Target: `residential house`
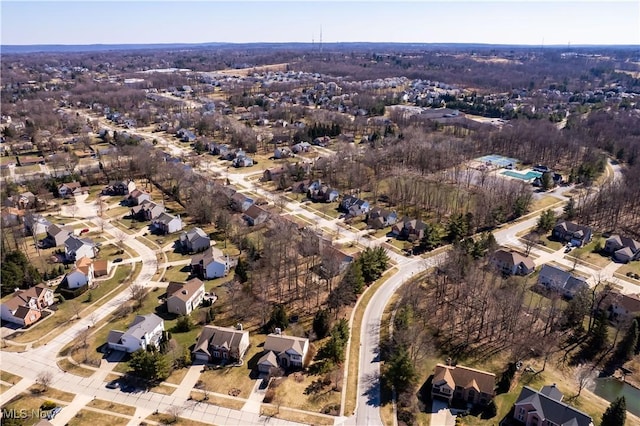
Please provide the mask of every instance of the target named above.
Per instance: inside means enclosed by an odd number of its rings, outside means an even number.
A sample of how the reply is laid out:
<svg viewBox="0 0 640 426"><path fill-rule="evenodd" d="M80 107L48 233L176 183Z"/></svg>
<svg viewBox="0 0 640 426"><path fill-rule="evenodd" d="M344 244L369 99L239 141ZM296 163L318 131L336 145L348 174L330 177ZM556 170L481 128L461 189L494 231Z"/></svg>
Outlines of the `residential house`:
<svg viewBox="0 0 640 426"><path fill-rule="evenodd" d="M47 229L47 235L46 239L50 246L56 247L64 244L69 237L69 236L73 234L73 228L71 227L59 226L55 224L51 224Z"/></svg>
<svg viewBox="0 0 640 426"><path fill-rule="evenodd" d="M204 298L205 289L204 284L199 278L194 278L184 283L170 282L167 287L166 294L166 306L168 312L180 315L188 315L201 304Z"/></svg>
<svg viewBox="0 0 640 426"><path fill-rule="evenodd" d="M527 275L535 271L535 265L531 258L527 257L516 251L510 250L498 249L493 255L490 262L500 271L505 275Z"/></svg>
<svg viewBox="0 0 640 426"><path fill-rule="evenodd" d="M307 189L307 197L312 200L316 202L332 202L338 199L339 194L338 190L330 188L328 185L324 184L319 180L317 180L311 183L310 183Z"/></svg>
<svg viewBox="0 0 640 426"><path fill-rule="evenodd" d="M371 227L375 229L380 229L389 226L394 225L398 219L396 211L392 212L378 207L375 207L368 213L367 218L367 224Z"/></svg>
<svg viewBox="0 0 640 426"><path fill-rule="evenodd" d="M351 195L350 195L343 198L340 204L340 208L351 216L358 216L369 213L370 207L368 202Z"/></svg>
<svg viewBox="0 0 640 426"><path fill-rule="evenodd" d="M323 243L320 237L320 250L322 261L321 259L320 271L322 276L329 277L333 277L345 271L349 265L354 260L353 256L348 255L332 245Z"/></svg>
<svg viewBox="0 0 640 426"><path fill-rule="evenodd" d="M253 159L248 156L242 151L240 149L240 152L236 153L235 157L232 161L232 165L237 168L245 167L249 167L253 166L254 162Z"/></svg>
<svg viewBox="0 0 640 426"><path fill-rule="evenodd" d="M200 228L196 227L188 231L183 232L180 236L180 243L184 252L200 252L205 250L210 247L211 243L209 236Z"/></svg>
<svg viewBox="0 0 640 426"><path fill-rule="evenodd" d="M541 387L541 391L536 391L532 388L528 386L523 387L514 405L513 415L513 419L526 426L551 425L593 426L594 422L590 416L563 402L562 401L563 395L555 385Z"/></svg>
<svg viewBox="0 0 640 426"><path fill-rule="evenodd" d="M281 166L279 166L267 169L263 172L263 181L275 181L279 179L281 175L290 173L289 172L289 167L285 165Z"/></svg>
<svg viewBox="0 0 640 426"><path fill-rule="evenodd" d="M131 216L135 219L141 221L148 221L153 220L157 218L165 212L165 208L163 204L158 204L152 201L144 200L141 204L133 206L131 209Z"/></svg>
<svg viewBox="0 0 640 426"><path fill-rule="evenodd" d="M251 227L252 226L258 225L264 223L268 219L269 215L267 211L253 203L246 211L243 215L243 217Z"/></svg>
<svg viewBox="0 0 640 426"><path fill-rule="evenodd" d="M176 132L176 134L180 139L183 142L192 142L196 140L196 136L192 131L182 128Z"/></svg>
<svg viewBox="0 0 640 426"><path fill-rule="evenodd" d="M566 242L570 242L572 246L581 247L592 239L592 231L590 227L581 225L566 221L560 221L554 226L552 233L553 237Z"/></svg>
<svg viewBox="0 0 640 426"><path fill-rule="evenodd" d="M71 196L80 195L82 191L80 182L75 181L74 182L64 183L58 186L58 193L60 197L66 198Z"/></svg>
<svg viewBox="0 0 640 426"><path fill-rule="evenodd" d="M230 198L230 205L232 209L239 212L243 212L247 211L252 204L254 204L254 200L241 193L235 192Z"/></svg>
<svg viewBox="0 0 640 426"><path fill-rule="evenodd" d="M90 239L82 239L74 235L70 235L65 241L65 255L68 260L74 261L83 257L87 257L91 259L95 258L97 253L97 249L95 243Z"/></svg>
<svg viewBox="0 0 640 426"><path fill-rule="evenodd" d="M76 261L74 270L66 274L63 280L66 284L67 288L72 289L76 289L88 285L90 285L94 277L94 268L92 259L86 257L82 257Z"/></svg>
<svg viewBox="0 0 640 426"><path fill-rule="evenodd" d="M159 347L164 329L164 322L162 318L154 314L148 314L146 315L137 315L126 332L115 330L110 331L107 338L107 346L111 349L131 353L140 349L145 350L151 346Z"/></svg>
<svg viewBox="0 0 640 426"><path fill-rule="evenodd" d="M26 290L16 290L11 298L0 304L0 315L3 320L27 327L36 322L41 318L43 310L50 306L54 303L54 294L52 290L41 284L39 284Z"/></svg>
<svg viewBox="0 0 640 426"><path fill-rule="evenodd" d="M418 219L412 219L404 218L401 222L397 222L392 228L392 234L396 235L400 238L405 239L412 242L418 241L422 239L424 235L424 231L428 225L426 223Z"/></svg>
<svg viewBox="0 0 640 426"><path fill-rule="evenodd" d="M640 294L624 294L616 292L610 292L602 302L601 306L606 307L610 319L619 322L629 322L640 315Z"/></svg>
<svg viewBox="0 0 640 426"><path fill-rule="evenodd" d="M552 265L545 264L540 271L538 279L538 283L546 288L560 293L566 297L571 298L582 288L588 288L588 284L584 278L574 276L570 273Z"/></svg>
<svg viewBox="0 0 640 426"><path fill-rule="evenodd" d="M311 149L311 144L308 143L303 141L293 145L291 148L292 152L297 154L309 152Z"/></svg>
<svg viewBox="0 0 640 426"><path fill-rule="evenodd" d="M181 219L179 215L175 216L165 212L163 212L152 222L154 227L159 230L160 233L165 234L169 234L177 232L181 230L183 225Z"/></svg>
<svg viewBox="0 0 640 426"><path fill-rule="evenodd" d="M213 326L207 324L203 329L193 350L194 360L202 362L207 362L220 360L225 362L231 360L242 360L249 346L249 332L242 329L240 325L236 328Z"/></svg>
<svg viewBox="0 0 640 426"><path fill-rule="evenodd" d="M102 191L103 195L116 196L127 195L131 193L136 189L136 185L134 181L130 180L131 181L113 181L108 184Z"/></svg>
<svg viewBox="0 0 640 426"><path fill-rule="evenodd" d="M612 255L615 260L619 262L626 263L633 260L640 260L640 242L627 237L623 237L618 235L612 235L605 241L604 251Z"/></svg>
<svg viewBox="0 0 640 426"><path fill-rule="evenodd" d="M193 275L196 275L204 279L211 279L226 276L231 268L231 262L228 256L224 255L222 251L214 247L210 247L203 252L193 257L191 263L191 271Z"/></svg>
<svg viewBox="0 0 640 426"><path fill-rule="evenodd" d="M23 223L26 234L36 236L47 232L52 223L50 222L41 215L30 212L25 212ZM64 242L65 236L64 240L60 235L60 245ZM55 237L52 242L55 243Z"/></svg>
<svg viewBox="0 0 640 426"><path fill-rule="evenodd" d="M93 265L93 273L95 278L108 275L109 271L109 264L108 260L95 260L94 258Z"/></svg>
<svg viewBox="0 0 640 426"><path fill-rule="evenodd" d="M437 364L434 371L431 394L434 399L435 397L445 399L450 403L454 400L463 401L476 405L486 405L491 401L495 395L495 374L463 366L450 366L442 364Z"/></svg>
<svg viewBox="0 0 640 426"><path fill-rule="evenodd" d="M293 156L293 153L291 149L287 147L279 147L274 150L274 155L272 156L276 159L279 159L288 158Z"/></svg>
<svg viewBox="0 0 640 426"><path fill-rule="evenodd" d="M3 207L1 212L2 226L5 227L9 227L16 226L23 222L24 214L25 216L25 211L17 208L11 207Z"/></svg>
<svg viewBox="0 0 640 426"><path fill-rule="evenodd" d="M140 205L144 201L150 201L151 199L150 194L145 191L139 189L135 189L131 191L126 199L129 206L133 206Z"/></svg>
<svg viewBox="0 0 640 426"><path fill-rule="evenodd" d="M258 361L258 370L263 373L268 373L273 368L280 367L284 369L295 368L302 368L309 350L309 340L306 338L291 336L281 334L280 330L276 328L276 332L268 335L265 341L263 351L263 355Z"/></svg>

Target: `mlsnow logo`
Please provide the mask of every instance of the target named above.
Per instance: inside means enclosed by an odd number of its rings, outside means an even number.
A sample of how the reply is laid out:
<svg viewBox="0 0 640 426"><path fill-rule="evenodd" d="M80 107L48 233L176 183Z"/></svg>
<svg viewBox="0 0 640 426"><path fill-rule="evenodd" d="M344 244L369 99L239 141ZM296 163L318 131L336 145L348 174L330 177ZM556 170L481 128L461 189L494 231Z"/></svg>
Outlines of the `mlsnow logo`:
<svg viewBox="0 0 640 426"><path fill-rule="evenodd" d="M2 408L2 418L7 419L25 419L34 418L43 419L47 417L48 411L43 410L39 409L34 409Z"/></svg>

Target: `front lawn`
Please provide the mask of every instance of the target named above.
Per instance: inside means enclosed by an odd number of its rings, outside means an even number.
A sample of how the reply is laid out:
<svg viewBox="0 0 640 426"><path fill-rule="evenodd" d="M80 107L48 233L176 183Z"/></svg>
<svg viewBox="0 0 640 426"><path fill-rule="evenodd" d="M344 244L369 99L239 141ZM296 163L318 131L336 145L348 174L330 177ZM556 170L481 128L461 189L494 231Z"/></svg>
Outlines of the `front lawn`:
<svg viewBox="0 0 640 426"><path fill-rule="evenodd" d="M123 417L106 415L108 414L86 409L82 409L66 424L69 426L80 426L99 425L122 426L126 426L131 419Z"/></svg>

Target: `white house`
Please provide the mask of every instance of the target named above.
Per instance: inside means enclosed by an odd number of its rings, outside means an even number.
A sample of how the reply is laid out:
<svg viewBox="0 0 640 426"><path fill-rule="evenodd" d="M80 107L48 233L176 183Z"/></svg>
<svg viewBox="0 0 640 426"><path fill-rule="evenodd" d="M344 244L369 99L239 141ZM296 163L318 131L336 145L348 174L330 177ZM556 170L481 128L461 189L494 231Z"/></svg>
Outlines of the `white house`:
<svg viewBox="0 0 640 426"><path fill-rule="evenodd" d="M86 257L82 257L77 261L75 265L75 269L67 274L64 279L66 281L68 289L74 289L82 287L86 285L90 285L94 277L94 269L93 262L90 258Z"/></svg>
<svg viewBox="0 0 640 426"><path fill-rule="evenodd" d="M224 255L222 251L214 247L210 247L200 254L193 257L191 263L192 273L206 279L211 279L226 276L230 270L231 264L229 257Z"/></svg>
<svg viewBox="0 0 640 426"><path fill-rule="evenodd" d="M161 233L165 234L169 234L177 232L182 230L182 221L179 215L175 216L167 213L161 213L154 221L153 219L153 224Z"/></svg>
<svg viewBox="0 0 640 426"><path fill-rule="evenodd" d="M199 278L194 278L184 283L170 282L167 288L166 295L166 303L168 312L180 315L188 315L201 304L204 298L205 288L204 284Z"/></svg>
<svg viewBox="0 0 640 426"><path fill-rule="evenodd" d="M122 351L130 353L140 349L146 350L147 346L154 346L158 347L164 330L164 322L162 318L154 314L148 314L146 315L137 315L126 332L114 330L110 331L107 338L107 344L110 349Z"/></svg>
<svg viewBox="0 0 640 426"><path fill-rule="evenodd" d="M95 244L92 240L88 239L82 239L74 235L70 235L65 241L65 255L67 259L72 260L79 259L85 257L91 259L95 258L97 250Z"/></svg>

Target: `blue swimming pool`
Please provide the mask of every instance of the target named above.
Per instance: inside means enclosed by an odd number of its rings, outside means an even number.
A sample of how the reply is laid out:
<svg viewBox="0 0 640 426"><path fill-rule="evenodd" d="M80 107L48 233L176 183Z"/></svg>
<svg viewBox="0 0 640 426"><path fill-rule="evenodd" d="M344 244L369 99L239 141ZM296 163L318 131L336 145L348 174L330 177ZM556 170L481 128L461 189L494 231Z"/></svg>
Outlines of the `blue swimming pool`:
<svg viewBox="0 0 640 426"><path fill-rule="evenodd" d="M529 171L526 173L521 173L516 171L508 170L503 172L501 174L511 177L527 181L535 179L537 177L541 177L542 173L534 171Z"/></svg>

